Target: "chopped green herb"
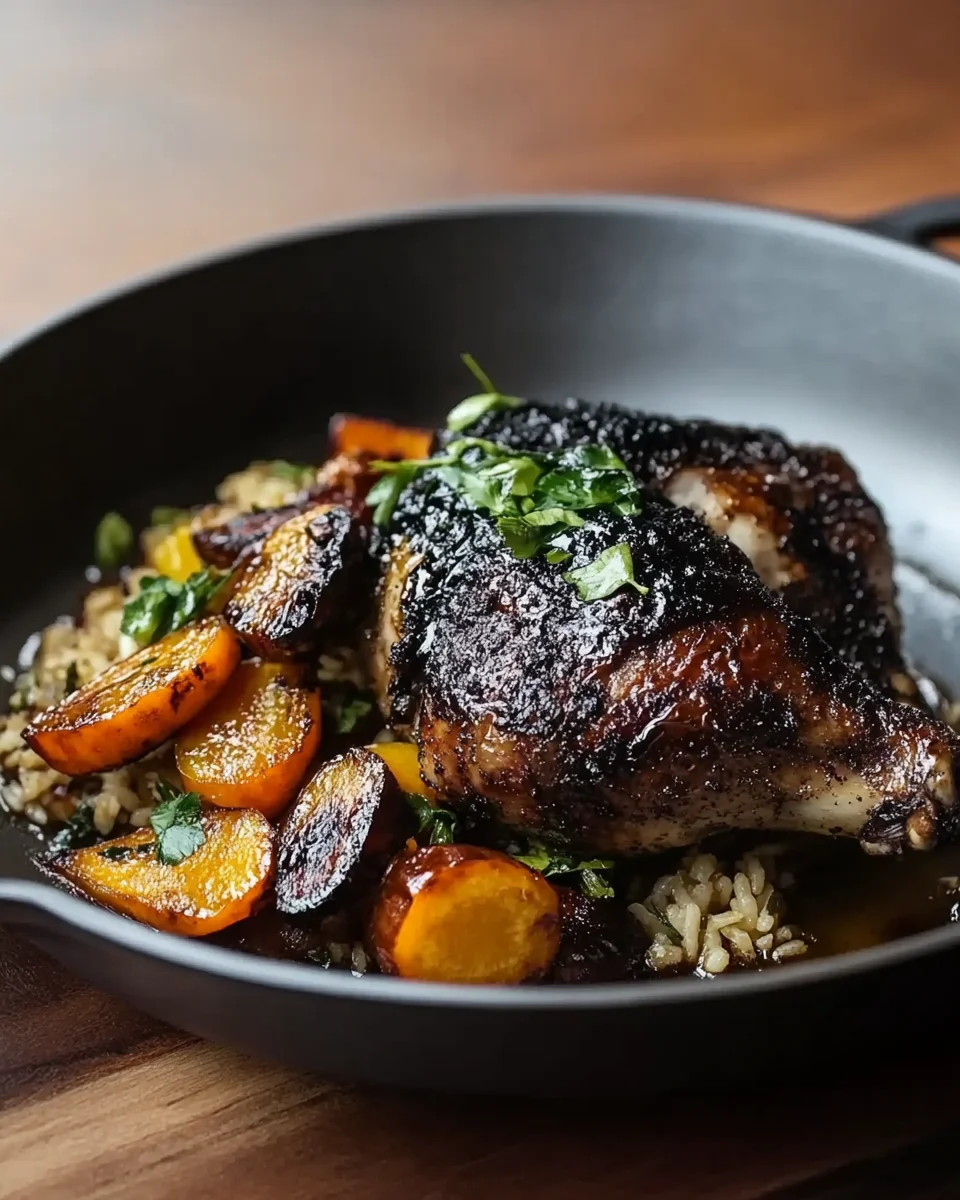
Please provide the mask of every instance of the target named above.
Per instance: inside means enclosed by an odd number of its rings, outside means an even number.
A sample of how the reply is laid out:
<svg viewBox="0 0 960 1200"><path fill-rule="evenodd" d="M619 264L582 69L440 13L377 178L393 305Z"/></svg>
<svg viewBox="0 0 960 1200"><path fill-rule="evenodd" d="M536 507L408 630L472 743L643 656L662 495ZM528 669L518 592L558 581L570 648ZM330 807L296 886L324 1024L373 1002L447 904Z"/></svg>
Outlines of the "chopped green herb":
<svg viewBox="0 0 960 1200"><path fill-rule="evenodd" d="M407 802L413 810L418 820L418 835L424 838L430 844L449 844L456 841L457 831L457 816L452 811L432 804L425 796L404 793Z"/></svg>
<svg viewBox="0 0 960 1200"><path fill-rule="evenodd" d="M279 459L272 461L269 465L271 474L278 478L287 480L298 486L306 486L313 479L316 469L306 464L295 463L285 460Z"/></svg>
<svg viewBox="0 0 960 1200"><path fill-rule="evenodd" d="M49 845L52 850L59 851L86 847L94 844L98 838L98 833L94 824L92 806L82 805L77 807L63 828L51 838Z"/></svg>
<svg viewBox="0 0 960 1200"><path fill-rule="evenodd" d="M481 512L493 519L507 547L517 558L531 558L541 553L555 566L571 559L574 545L567 531L584 526L589 510L604 510L628 516L641 512L641 490L617 453L602 444L591 444L549 453L530 453L511 450L483 438L465 437L451 441L444 455L428 459L371 463L382 475L368 495L376 525L387 524L404 489L423 472L434 469L439 478ZM602 599L628 584L644 595L648 589L635 582L630 548L626 541L603 552L591 563L564 574L563 578L575 586L583 600ZM469 355L464 360L486 389L485 396L465 402L501 396ZM455 409L449 427L460 430L468 424ZM509 396L510 405L521 402Z"/></svg>
<svg viewBox="0 0 960 1200"><path fill-rule="evenodd" d="M121 624L121 631L131 637L143 648L191 622L205 611L213 597L228 578L228 574L212 568L206 568L189 576L184 584L162 575L148 576L141 581L139 594L125 603Z"/></svg>
<svg viewBox="0 0 960 1200"><path fill-rule="evenodd" d="M157 506L151 511L150 523L152 527L168 529L174 529L188 522L191 516L190 510L171 506Z"/></svg>
<svg viewBox="0 0 960 1200"><path fill-rule="evenodd" d="M514 854L516 859L547 877L576 874L580 876L580 889L586 896L593 898L613 898L614 890L600 872L611 869L615 864L609 859L578 860L574 857L556 852L541 842L531 839L526 854Z"/></svg>
<svg viewBox="0 0 960 1200"><path fill-rule="evenodd" d="M372 711L374 706L371 698L350 685L344 685L340 687L333 686L322 689L323 703L326 716L334 725L338 734L347 734L352 732L360 721Z"/></svg>
<svg viewBox="0 0 960 1200"><path fill-rule="evenodd" d="M581 599L588 602L608 597L626 584L633 587L642 595L648 594L649 589L637 583L634 576L631 552L627 543L620 543L603 551L595 560L583 567L572 570L564 574L563 579L575 586Z"/></svg>
<svg viewBox="0 0 960 1200"><path fill-rule="evenodd" d="M68 665L65 672L64 689L64 696L69 696L78 689L78 665L76 660L72 660Z"/></svg>
<svg viewBox="0 0 960 1200"><path fill-rule="evenodd" d="M589 867L583 866L580 870L580 884L582 892L587 896L595 899L614 898L615 894L614 890L597 871Z"/></svg>
<svg viewBox="0 0 960 1200"><path fill-rule="evenodd" d="M202 822L202 809L200 796L192 792L182 792L162 780L157 780L155 787L158 802L151 815L150 824L156 836L156 852L158 861L166 865L177 865L186 859L204 844L206 838Z"/></svg>
<svg viewBox="0 0 960 1200"><path fill-rule="evenodd" d="M499 411L521 407L524 401L519 398L502 394L497 390L489 377L470 354L461 354L463 363L478 381L483 389L482 393L468 397L455 406L448 415L447 424L449 429L459 432L473 424L488 412Z"/></svg>
<svg viewBox="0 0 960 1200"><path fill-rule="evenodd" d="M113 570L121 566L129 559L134 546L134 532L128 521L119 513L111 511L103 516L97 526L94 537L94 551L96 564L103 570Z"/></svg>

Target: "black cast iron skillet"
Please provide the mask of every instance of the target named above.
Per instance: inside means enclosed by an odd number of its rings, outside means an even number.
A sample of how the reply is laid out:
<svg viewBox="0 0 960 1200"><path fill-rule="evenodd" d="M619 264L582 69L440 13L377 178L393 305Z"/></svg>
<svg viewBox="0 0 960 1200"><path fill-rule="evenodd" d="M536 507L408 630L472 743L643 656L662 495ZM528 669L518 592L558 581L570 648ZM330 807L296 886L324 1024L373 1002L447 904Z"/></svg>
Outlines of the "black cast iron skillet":
<svg viewBox="0 0 960 1200"><path fill-rule="evenodd" d="M960 198L888 213L858 230L772 212L690 201L614 198L496 202L348 223L242 250L136 286L58 320L17 343L0 361L0 411L2 415L0 661L10 661L26 635L72 604L96 517L115 506L142 520L152 502L197 502L229 468L276 453L303 460L322 454L328 416L349 408L421 423L435 422L464 392L458 352L469 349L510 392L546 396L573 394L661 410L776 425L797 438L837 443L849 453L887 509L899 551L960 585L960 547L955 460L960 435L960 266L917 248L960 225ZM31 835L8 825L0 830L0 917L87 979L188 1030L276 1059L343 1077L457 1091L577 1094L622 1091L636 1094L762 1071L792 1074L798 1063L829 1071L859 1051L876 1060L924 1050L951 1009L960 970L960 928L949 927L850 955L705 982L692 979L603 986L469 989L327 972L160 934L54 889L35 870ZM960 656L940 618L918 603L907 636L947 682L960 689Z"/></svg>

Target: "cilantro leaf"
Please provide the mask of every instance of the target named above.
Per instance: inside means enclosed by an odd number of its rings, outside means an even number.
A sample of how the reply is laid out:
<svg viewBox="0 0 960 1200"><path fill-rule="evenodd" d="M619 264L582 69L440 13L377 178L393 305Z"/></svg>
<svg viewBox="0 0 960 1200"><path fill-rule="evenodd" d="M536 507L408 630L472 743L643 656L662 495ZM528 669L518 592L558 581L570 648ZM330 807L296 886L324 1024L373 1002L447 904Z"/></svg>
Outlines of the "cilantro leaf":
<svg viewBox="0 0 960 1200"><path fill-rule="evenodd" d="M451 430L459 432L472 425L488 412L514 409L522 406L524 402L521 398L505 395L498 391L489 377L470 354L465 353L460 356L464 364L481 385L482 392L464 399L451 410L447 418L447 427Z"/></svg>
<svg viewBox="0 0 960 1200"><path fill-rule="evenodd" d="M634 577L632 557L629 546L624 542L608 548L589 564L565 573L562 578L576 587L581 600L588 602L608 597L625 585L633 586L641 595L647 594L649 589L637 583Z"/></svg>
<svg viewBox="0 0 960 1200"><path fill-rule="evenodd" d="M513 854L514 858L546 877L579 875L581 892L592 898L612 898L615 892L601 873L614 867L614 860L597 858L586 860L578 860L574 857L556 852L541 842L531 838L526 854Z"/></svg>
<svg viewBox="0 0 960 1200"><path fill-rule="evenodd" d="M139 594L126 602L121 622L121 631L135 640L139 647L144 647L181 628L203 613L229 575L211 567L191 574L183 584L164 575L148 576L141 581Z"/></svg>
<svg viewBox="0 0 960 1200"><path fill-rule="evenodd" d="M587 866L580 866L580 884L582 892L587 896L595 899L614 898L615 894L614 890L595 869Z"/></svg>
<svg viewBox="0 0 960 1200"><path fill-rule="evenodd" d="M542 532L529 524L522 517L500 517L497 521L497 528L511 552L519 559L531 558L537 554L541 548L543 543Z"/></svg>
<svg viewBox="0 0 960 1200"><path fill-rule="evenodd" d="M112 511L103 516L97 526L94 537L94 549L96 565L105 570L116 569L128 561L134 546L134 534L130 523L119 513Z"/></svg>
<svg viewBox="0 0 960 1200"><path fill-rule="evenodd" d="M150 824L156 837L156 852L158 861L166 865L176 865L185 860L205 843L206 837L202 822L202 809L200 796L192 792L182 792L162 780L157 780L155 787L158 802L150 818Z"/></svg>
<svg viewBox="0 0 960 1200"><path fill-rule="evenodd" d="M457 815L450 810L434 805L424 796L404 792L404 797L418 819L418 835L425 838L428 844L450 844L456 841L457 833Z"/></svg>
<svg viewBox="0 0 960 1200"><path fill-rule="evenodd" d="M74 811L63 828L52 837L49 844L51 850L60 851L91 846L98 840L98 834L93 819L93 808L89 805L79 805Z"/></svg>
<svg viewBox="0 0 960 1200"><path fill-rule="evenodd" d="M586 522L574 510L557 507L549 507L542 509L534 510L522 517L526 524L535 527L543 527L557 525L565 525L573 527L582 527Z"/></svg>
<svg viewBox="0 0 960 1200"><path fill-rule="evenodd" d="M338 734L347 734L352 732L360 721L372 711L374 706L372 699L351 685L338 686L334 685L323 689L323 704L325 712L334 725Z"/></svg>

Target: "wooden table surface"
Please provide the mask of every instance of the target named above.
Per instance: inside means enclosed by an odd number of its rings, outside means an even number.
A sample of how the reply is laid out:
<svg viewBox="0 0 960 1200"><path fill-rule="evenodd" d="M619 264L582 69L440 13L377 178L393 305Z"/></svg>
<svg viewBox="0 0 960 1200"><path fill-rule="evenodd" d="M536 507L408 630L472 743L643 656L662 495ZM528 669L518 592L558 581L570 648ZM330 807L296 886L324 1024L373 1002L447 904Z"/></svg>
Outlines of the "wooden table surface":
<svg viewBox="0 0 960 1200"><path fill-rule="evenodd" d="M851 215L960 187L960 16L956 0L276 0L83 0L0 0L0 340L90 292L196 252L337 214L485 192L619 190L703 195ZM648 1106L641 1076L633 1103L556 1105L418 1098L347 1088L254 1062L163 1027L69 977L30 947L0 933L0 1197L371 1197L646 1196L654 1198L957 1196L960 1182L949 1163L960 1126L960 1098L951 1061L904 1062L869 1079L847 1078L841 1066L817 1088L729 1089L708 1080L700 1093Z"/></svg>

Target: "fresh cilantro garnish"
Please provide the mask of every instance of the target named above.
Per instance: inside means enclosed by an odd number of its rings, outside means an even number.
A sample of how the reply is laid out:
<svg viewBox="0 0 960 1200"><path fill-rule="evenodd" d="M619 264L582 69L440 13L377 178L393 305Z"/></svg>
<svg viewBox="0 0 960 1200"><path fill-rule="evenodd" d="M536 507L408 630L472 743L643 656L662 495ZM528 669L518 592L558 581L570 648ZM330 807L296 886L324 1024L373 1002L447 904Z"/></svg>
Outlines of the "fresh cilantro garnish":
<svg viewBox="0 0 960 1200"><path fill-rule="evenodd" d="M82 805L76 808L62 829L51 838L49 845L52 850L59 851L81 848L93 845L98 840L98 833L94 824L92 806Z"/></svg>
<svg viewBox="0 0 960 1200"><path fill-rule="evenodd" d="M575 586L581 599L588 602L608 597L625 585L633 586L641 595L647 594L649 589L635 581L631 550L625 542L608 548L589 564L565 573L562 578Z"/></svg>
<svg viewBox="0 0 960 1200"><path fill-rule="evenodd" d="M200 796L192 792L182 792L162 780L157 780L155 787L158 802L150 817L150 824L156 836L156 854L159 862L166 865L177 865L190 856L204 844L206 838L202 822L202 809Z"/></svg>
<svg viewBox="0 0 960 1200"><path fill-rule="evenodd" d="M456 841L457 831L457 816L452 811L432 804L425 796L404 793L407 802L417 817L418 825L418 834L430 844L449 844Z"/></svg>
<svg viewBox="0 0 960 1200"><path fill-rule="evenodd" d="M641 511L641 495L635 480L616 453L601 445L588 445L547 454L515 452L484 439L468 437L451 441L446 454L429 459L394 462L378 461L370 465L384 474L368 495L368 502L375 506L374 522L386 525L405 486L429 469L477 509L493 519L507 546L517 558L530 558L543 551L551 564L566 561L571 555L572 542L567 532L585 525L584 513L606 509L628 516ZM625 545L611 557L617 558L630 549ZM601 556L601 567L608 562Z"/></svg>
<svg viewBox="0 0 960 1200"><path fill-rule="evenodd" d="M315 469L307 464L294 463L286 460L278 459L269 463L270 472L274 477L288 481L300 487L306 486L314 477Z"/></svg>
<svg viewBox="0 0 960 1200"><path fill-rule="evenodd" d="M323 688L323 704L327 719L332 721L338 734L347 734L353 732L358 723L372 711L374 706L371 698L350 685L334 686Z"/></svg>
<svg viewBox="0 0 960 1200"><path fill-rule="evenodd" d="M174 529L188 522L191 516L190 510L171 506L157 506L152 509L150 523L152 527L167 529Z"/></svg>
<svg viewBox="0 0 960 1200"><path fill-rule="evenodd" d="M144 647L181 628L202 614L213 597L228 577L228 573L220 572L212 567L191 574L185 583L181 583L163 575L147 576L141 582L139 594L125 603L121 624L121 631L134 639L139 646Z"/></svg>
<svg viewBox="0 0 960 1200"><path fill-rule="evenodd" d="M612 898L615 892L601 872L611 869L614 865L613 860L600 858L581 860L556 852L541 842L531 839L526 854L514 854L516 859L546 877L576 874L580 876L579 882L582 893L592 898Z"/></svg>
<svg viewBox="0 0 960 1200"><path fill-rule="evenodd" d="M464 364L479 382L483 390L481 393L468 397L455 406L448 415L447 424L449 429L459 432L467 428L488 412L519 408L524 402L521 398L501 394L491 380L470 354L465 353L460 356Z"/></svg>
<svg viewBox="0 0 960 1200"><path fill-rule="evenodd" d="M64 696L69 696L78 689L78 665L76 660L72 660L68 665L65 672L64 687Z"/></svg>
<svg viewBox="0 0 960 1200"><path fill-rule="evenodd" d="M112 570L121 566L129 559L134 546L134 532L128 521L119 513L111 511L103 516L97 526L94 537L94 546L95 562L101 569Z"/></svg>

